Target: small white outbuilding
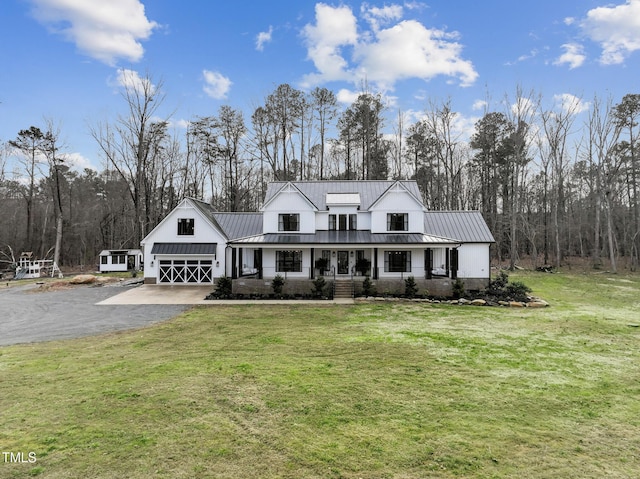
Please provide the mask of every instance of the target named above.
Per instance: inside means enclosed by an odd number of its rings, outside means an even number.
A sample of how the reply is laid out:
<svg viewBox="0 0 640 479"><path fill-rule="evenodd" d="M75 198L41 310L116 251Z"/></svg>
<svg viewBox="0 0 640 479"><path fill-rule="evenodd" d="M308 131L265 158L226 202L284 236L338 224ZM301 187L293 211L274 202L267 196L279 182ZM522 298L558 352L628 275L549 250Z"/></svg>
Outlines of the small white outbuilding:
<svg viewBox="0 0 640 479"><path fill-rule="evenodd" d="M100 254L100 272L124 272L132 270L140 270L143 263L143 254L141 249L115 249L113 250L103 250Z"/></svg>

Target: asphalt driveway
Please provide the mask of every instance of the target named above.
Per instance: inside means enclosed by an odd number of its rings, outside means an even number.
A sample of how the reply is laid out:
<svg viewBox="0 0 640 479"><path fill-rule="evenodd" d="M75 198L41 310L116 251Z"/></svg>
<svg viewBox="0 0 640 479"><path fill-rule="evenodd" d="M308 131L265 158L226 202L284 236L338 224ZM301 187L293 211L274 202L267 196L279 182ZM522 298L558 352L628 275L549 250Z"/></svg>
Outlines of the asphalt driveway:
<svg viewBox="0 0 640 479"><path fill-rule="evenodd" d="M188 304L97 304L122 293L132 292L138 287L104 286L100 287L88 286L81 286L55 291L39 291L37 285L28 285L0 289L0 346L23 343L74 338L115 331L142 327L172 318L188 308Z"/></svg>

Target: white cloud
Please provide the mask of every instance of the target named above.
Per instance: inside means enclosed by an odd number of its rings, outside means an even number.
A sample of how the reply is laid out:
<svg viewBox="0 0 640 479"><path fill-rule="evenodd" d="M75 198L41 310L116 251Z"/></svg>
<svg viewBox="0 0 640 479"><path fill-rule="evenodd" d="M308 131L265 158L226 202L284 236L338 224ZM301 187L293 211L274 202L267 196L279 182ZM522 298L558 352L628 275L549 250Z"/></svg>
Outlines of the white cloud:
<svg viewBox="0 0 640 479"><path fill-rule="evenodd" d="M270 25L268 31L264 32L260 32L256 37L256 50L261 51L263 51L264 47L265 44L271 42L272 38L273 27L271 26Z"/></svg>
<svg viewBox="0 0 640 479"><path fill-rule="evenodd" d="M457 79L463 87L474 83L478 75L471 62L461 58L462 46L456 42L458 34L427 28L416 20L403 20L387 28L379 28L380 22L395 22L402 14L402 7L392 6L381 9L369 8L363 12L365 19L374 24L372 30L359 32L357 22L352 10L348 6L333 7L320 3L316 5L316 23L306 25L302 32L308 51L308 57L315 65L317 72L305 76L304 82L307 87L329 81L344 80L356 83L365 78L382 90L392 90L397 81L412 78L420 78L426 81L441 75ZM344 50L351 47L352 56L347 57Z"/></svg>
<svg viewBox="0 0 640 479"><path fill-rule="evenodd" d="M485 110L488 105L488 102L485 100L477 100L473 103L472 108L473 111Z"/></svg>
<svg viewBox="0 0 640 479"><path fill-rule="evenodd" d="M151 84L149 79L141 77L137 71L122 68L117 70L116 85L117 86L123 87L131 91L135 91L139 93L147 92L149 93L153 93L155 89L155 85Z"/></svg>
<svg viewBox="0 0 640 479"><path fill-rule="evenodd" d="M86 169L97 171L99 170L92 164L90 160L81 154L76 152L77 153L69 153L63 155L64 164L73 170L77 171L82 172Z"/></svg>
<svg viewBox="0 0 640 479"><path fill-rule="evenodd" d="M387 24L395 20L401 19L403 15L403 7L395 4L382 7L372 7L365 3L361 7L361 11L363 16L370 24L373 30L377 31L381 24Z"/></svg>
<svg viewBox="0 0 640 479"><path fill-rule="evenodd" d="M559 105L565 112L574 114L578 114L588 110L590 107L590 103L584 101L580 98L572 94L566 93L558 94L553 97L555 103Z"/></svg>
<svg viewBox="0 0 640 479"><path fill-rule="evenodd" d="M207 70L203 70L203 75L205 84L203 89L206 94L212 98L217 99L224 99L228 93L232 84L231 80L223 75L221 73Z"/></svg>
<svg viewBox="0 0 640 479"><path fill-rule="evenodd" d="M536 105L533 99L529 97L523 96L518 96L515 102L511 104L510 108L513 115L517 118L527 118L531 113L536 111Z"/></svg>
<svg viewBox="0 0 640 479"><path fill-rule="evenodd" d="M333 7L320 3L315 5L316 19L316 25L305 25L302 33L308 49L308 58L312 60L319 73L306 76L306 82L312 85L327 81L352 79L352 74L347 71L348 63L342 56L342 48L348 46L354 46L358 40L356 19L350 8L345 6Z"/></svg>
<svg viewBox="0 0 640 479"><path fill-rule="evenodd" d="M187 130L191 124L192 123L188 120L184 119L179 119L175 120L171 120L169 123L169 126L178 129Z"/></svg>
<svg viewBox="0 0 640 479"><path fill-rule="evenodd" d="M383 88L392 88L396 81L409 78L420 78L427 80L440 75L459 78L462 86L470 86L478 76L471 63L460 58L461 45L451 40L456 36L440 30L428 29L415 20L406 20L390 28L378 31L375 41L358 47L356 57L360 62L360 67L371 81L378 83Z"/></svg>
<svg viewBox="0 0 640 479"><path fill-rule="evenodd" d="M355 102L360 92L353 91L346 89L340 89L336 95L337 102L344 104L348 106Z"/></svg>
<svg viewBox="0 0 640 479"><path fill-rule="evenodd" d="M581 21L580 26L590 39L600 44L602 48L600 62L606 65L623 63L626 58L633 52L640 49L640 0L627 0L624 4L613 6L607 6L595 8L589 11L586 18Z"/></svg>
<svg viewBox="0 0 640 479"><path fill-rule="evenodd" d="M582 66L586 59L586 55L584 53L584 49L582 45L575 43L568 43L561 46L566 51L554 61L554 65L559 65L568 64L570 69L578 68L578 67Z"/></svg>
<svg viewBox="0 0 640 479"><path fill-rule="evenodd" d="M149 38L158 24L146 18L144 6L139 0L114 0L95 2L80 0L31 0L33 5L32 11L35 18L54 32L61 34L69 41L73 42L82 53L114 67L119 59L134 62L141 60L144 50L140 42Z"/></svg>

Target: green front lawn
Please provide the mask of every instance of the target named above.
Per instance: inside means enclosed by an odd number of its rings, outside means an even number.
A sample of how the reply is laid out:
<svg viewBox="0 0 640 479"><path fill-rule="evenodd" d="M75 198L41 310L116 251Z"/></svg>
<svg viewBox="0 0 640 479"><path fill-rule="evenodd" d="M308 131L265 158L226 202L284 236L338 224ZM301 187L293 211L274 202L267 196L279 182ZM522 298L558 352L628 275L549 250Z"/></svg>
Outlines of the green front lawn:
<svg viewBox="0 0 640 479"><path fill-rule="evenodd" d="M527 283L553 306L540 310L400 303L310 307L300 305L216 306L196 308L167 323L145 329L85 339L0 348L0 450L23 454L24 463L8 462L0 455L0 478L46 477L51 478L332 478L631 478L640 470L640 328L635 326L640 308L640 278L634 276L521 274L510 277ZM35 452L36 462L28 463L28 452Z"/></svg>

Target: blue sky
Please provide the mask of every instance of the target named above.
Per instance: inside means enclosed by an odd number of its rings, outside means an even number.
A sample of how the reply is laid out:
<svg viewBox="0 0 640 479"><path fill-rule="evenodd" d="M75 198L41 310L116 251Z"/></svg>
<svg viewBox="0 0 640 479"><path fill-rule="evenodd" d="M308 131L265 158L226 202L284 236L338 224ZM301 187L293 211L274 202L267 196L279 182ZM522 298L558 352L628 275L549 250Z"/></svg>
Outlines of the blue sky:
<svg viewBox="0 0 640 479"><path fill-rule="evenodd" d="M490 110L502 110L505 95L514 98L517 86L533 91L551 105L561 94L578 96L585 105L596 95L619 101L626 93L637 93L640 58L640 0L523 0L374 2L310 2L295 0L254 1L160 0L3 0L0 10L0 142L16 138L18 131L34 125L44 127L44 117L59 125L69 158L80 167L104 168L95 143L89 135L89 125L112 120L125 109L120 93L124 77L151 75L156 81L162 80L166 97L160 114L170 116L177 131L196 116L214 115L223 103L243 110L248 124L252 111L282 82L304 90L322 85L334 91L345 106L356 96L365 78L371 91L383 93L392 116L403 110L410 119L419 117L431 101L440 102L448 98L468 126L483 114L483 101L490 100Z"/></svg>

